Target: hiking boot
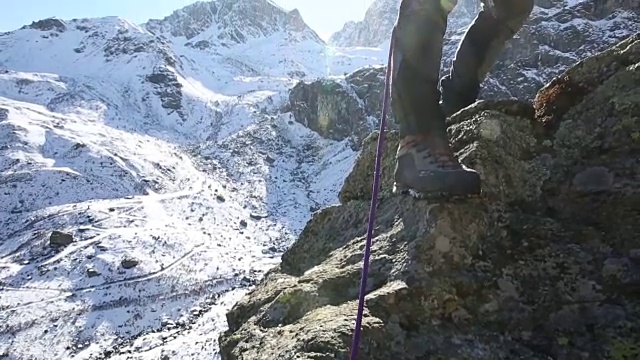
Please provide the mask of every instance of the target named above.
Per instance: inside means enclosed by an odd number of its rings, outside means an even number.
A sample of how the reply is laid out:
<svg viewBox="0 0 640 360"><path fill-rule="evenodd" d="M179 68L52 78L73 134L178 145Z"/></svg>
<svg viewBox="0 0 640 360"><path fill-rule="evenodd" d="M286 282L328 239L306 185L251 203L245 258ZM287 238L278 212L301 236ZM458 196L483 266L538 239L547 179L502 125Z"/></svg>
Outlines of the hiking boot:
<svg viewBox="0 0 640 360"><path fill-rule="evenodd" d="M445 136L438 136L418 135L416 136L405 136L400 142L396 155L395 182L394 192L412 190L423 196L431 197L450 196L464 196L479 195L481 188L481 182L479 174L473 170L465 167L456 159L447 141Z"/></svg>
<svg viewBox="0 0 640 360"><path fill-rule="evenodd" d="M392 35L392 47L390 103L395 118L398 123L401 140L396 157L395 182L395 191L414 191L428 197L473 195L480 193L480 177L475 171L464 168L453 155L448 143L446 133L446 118L439 103L441 95L438 86L444 35L446 31L447 17L456 1L422 0L402 0L398 16Z"/></svg>

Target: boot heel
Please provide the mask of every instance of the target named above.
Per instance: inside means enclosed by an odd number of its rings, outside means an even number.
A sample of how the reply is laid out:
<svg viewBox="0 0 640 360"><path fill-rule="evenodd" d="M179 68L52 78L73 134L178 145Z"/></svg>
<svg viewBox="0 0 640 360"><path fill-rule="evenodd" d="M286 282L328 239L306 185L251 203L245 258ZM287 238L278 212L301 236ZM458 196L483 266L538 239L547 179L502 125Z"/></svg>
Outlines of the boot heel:
<svg viewBox="0 0 640 360"><path fill-rule="evenodd" d="M478 195L457 195L444 192L420 192L402 185L403 184L394 183L394 186L392 192L394 195L403 196L409 196L417 200L421 200L432 201L436 203L451 202L462 202L472 198L478 197Z"/></svg>
<svg viewBox="0 0 640 360"><path fill-rule="evenodd" d="M392 191L392 193L398 195L406 195L410 194L411 189L399 183L395 182Z"/></svg>
<svg viewBox="0 0 640 360"><path fill-rule="evenodd" d="M392 192L396 195L409 196L415 199L421 200L423 199L427 199L428 197L423 194L418 192L415 190L398 183L394 183L394 186Z"/></svg>

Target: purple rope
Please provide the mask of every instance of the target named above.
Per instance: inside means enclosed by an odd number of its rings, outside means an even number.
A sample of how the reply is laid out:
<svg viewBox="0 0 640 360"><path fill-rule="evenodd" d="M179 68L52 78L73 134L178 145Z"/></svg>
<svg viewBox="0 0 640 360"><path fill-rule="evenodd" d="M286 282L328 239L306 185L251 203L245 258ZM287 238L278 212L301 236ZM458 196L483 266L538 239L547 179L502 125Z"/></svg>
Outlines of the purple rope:
<svg viewBox="0 0 640 360"><path fill-rule="evenodd" d="M352 342L351 353L350 360L356 360L359 346L362 320L364 309L364 304L371 250L374 224L375 221L380 178L382 156L385 137L385 130L387 114L389 109L390 89L391 64L392 60L394 37L392 34L385 77L385 85L383 99L381 120L379 127L379 136L377 145L374 177L370 207L363 264L360 285L358 309Z"/></svg>

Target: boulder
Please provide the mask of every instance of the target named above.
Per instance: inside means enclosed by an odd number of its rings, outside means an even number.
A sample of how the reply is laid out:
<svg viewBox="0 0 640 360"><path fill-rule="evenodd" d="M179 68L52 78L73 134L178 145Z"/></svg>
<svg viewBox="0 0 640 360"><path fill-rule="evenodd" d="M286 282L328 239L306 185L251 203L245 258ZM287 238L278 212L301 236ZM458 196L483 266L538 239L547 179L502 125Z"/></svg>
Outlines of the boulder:
<svg viewBox="0 0 640 360"><path fill-rule="evenodd" d="M4 108L0 108L0 121L4 121L8 119L9 111L8 109Z"/></svg>
<svg viewBox="0 0 640 360"><path fill-rule="evenodd" d="M136 258L130 256L126 256L121 260L121 264L122 268L126 269L130 269L136 267L138 264L139 266L139 260Z"/></svg>
<svg viewBox="0 0 640 360"><path fill-rule="evenodd" d="M49 238L49 242L50 246L55 247L62 247L70 245L74 240L74 238L72 234L60 231L56 230L52 231Z"/></svg>
<svg viewBox="0 0 640 360"><path fill-rule="evenodd" d="M640 221L640 87L640 36L635 35L602 53L578 63L540 90L533 104L510 101L480 101L449 119L449 136L462 162L478 170L483 180L483 193L479 197L453 202L434 202L391 194L394 156L399 135L394 131L387 132L382 181L373 242L359 359L376 360L407 359L640 359ZM365 140L359 157L340 194L341 203L316 212L293 245L283 254L281 264L269 271L259 283L227 313L228 330L220 336L222 360L348 359L354 325L367 224L377 133Z"/></svg>

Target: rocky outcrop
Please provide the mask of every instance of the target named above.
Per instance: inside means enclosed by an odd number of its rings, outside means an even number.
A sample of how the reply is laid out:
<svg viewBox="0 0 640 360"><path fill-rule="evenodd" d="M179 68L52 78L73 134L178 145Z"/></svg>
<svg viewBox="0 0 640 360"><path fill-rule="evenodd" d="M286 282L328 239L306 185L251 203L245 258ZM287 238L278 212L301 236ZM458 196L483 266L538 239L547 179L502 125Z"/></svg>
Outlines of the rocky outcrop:
<svg viewBox="0 0 640 360"><path fill-rule="evenodd" d="M636 35L606 51L577 64L540 90L533 104L514 101L480 102L450 118L449 135L462 162L478 170L483 179L483 195L474 199L436 203L391 194L393 159L398 133L389 131L383 161L382 189L377 215L360 354L360 359L635 359L640 357L640 185L640 117L640 35ZM372 179L376 134L365 140L362 152L340 194L341 204L316 212L294 245L283 255L281 264L267 273L263 280L227 314L229 329L220 339L222 359L347 359L353 330Z"/></svg>
<svg viewBox="0 0 640 360"><path fill-rule="evenodd" d="M176 112L182 120L187 120L182 107L182 85L178 80L176 74L166 67L156 67L153 72L145 77L146 81L152 83L154 87L154 94L160 98L161 106L167 110L169 114Z"/></svg>
<svg viewBox="0 0 640 360"><path fill-rule="evenodd" d="M41 31L49 31L64 32L67 28L65 22L59 19L55 18L48 18L37 21L34 21L29 25L22 28L29 28Z"/></svg>
<svg viewBox="0 0 640 360"><path fill-rule="evenodd" d="M119 59L124 55L133 55L139 53L158 54L168 66L175 67L179 61L177 56L171 49L165 40L159 37L154 37L139 33L130 31L126 29L121 29L112 37L107 39L102 50L106 61L110 61ZM85 51L81 47L74 50L79 53Z"/></svg>
<svg viewBox="0 0 640 360"><path fill-rule="evenodd" d="M295 120L326 138L339 141L349 138L353 139L354 148L358 146L372 129L365 112L357 96L350 90L349 86L332 80L323 79L308 83L300 82L290 91L289 100L289 107Z"/></svg>
<svg viewBox="0 0 640 360"><path fill-rule="evenodd" d="M351 93L356 95L360 102L364 111L368 116L372 116L379 120L381 113L381 105L383 100L384 90L384 83L386 67L376 66L361 68L347 75L345 79L352 91Z"/></svg>
<svg viewBox="0 0 640 360"><path fill-rule="evenodd" d="M347 75L343 81L328 79L323 79L308 83L301 81L290 91L287 110L291 112L295 120L328 139L339 140L350 139L353 149L359 149L362 142L378 125L379 121L384 90L385 67L374 66L361 68ZM391 129L398 128L390 111L388 124Z"/></svg>

